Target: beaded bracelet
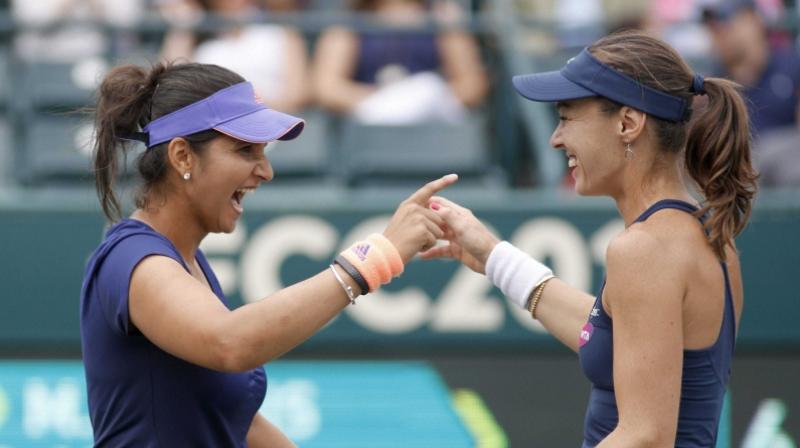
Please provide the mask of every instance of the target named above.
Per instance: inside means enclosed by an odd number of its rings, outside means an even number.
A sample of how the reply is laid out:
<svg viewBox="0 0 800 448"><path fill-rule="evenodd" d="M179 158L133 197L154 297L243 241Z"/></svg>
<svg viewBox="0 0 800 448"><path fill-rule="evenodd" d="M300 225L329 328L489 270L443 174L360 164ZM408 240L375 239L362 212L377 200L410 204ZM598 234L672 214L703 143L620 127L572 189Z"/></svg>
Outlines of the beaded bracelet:
<svg viewBox="0 0 800 448"><path fill-rule="evenodd" d="M535 315L536 309L541 298L543 294L544 289L547 283L555 277L551 275L540 282L535 288L530 301L528 309L531 315L534 320L536 319Z"/></svg>

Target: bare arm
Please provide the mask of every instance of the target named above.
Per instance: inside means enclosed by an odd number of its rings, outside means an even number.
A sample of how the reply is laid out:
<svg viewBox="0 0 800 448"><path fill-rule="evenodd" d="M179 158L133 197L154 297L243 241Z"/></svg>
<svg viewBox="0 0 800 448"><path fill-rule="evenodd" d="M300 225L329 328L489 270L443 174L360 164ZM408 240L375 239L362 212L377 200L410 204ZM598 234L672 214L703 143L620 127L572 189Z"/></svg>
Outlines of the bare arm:
<svg viewBox="0 0 800 448"><path fill-rule="evenodd" d="M166 34L161 51L160 60L167 62L188 62L192 60L192 56L196 43L196 39L193 32L188 30L173 29Z"/></svg>
<svg viewBox="0 0 800 448"><path fill-rule="evenodd" d="M215 370L235 372L251 369L277 357L299 344L320 329L349 303L347 296L329 268L306 280L281 290L259 301L229 311L208 288L185 271L177 261L164 256L150 256L141 261L133 271L129 293L129 312L132 323L152 342L162 349L184 360ZM383 234L396 246L404 262L410 260L420 249L431 247L442 234L442 219L425 206L432 195L456 181L457 176L445 176L422 187L399 206ZM341 277L356 291L360 291L355 282L337 266Z"/></svg>
<svg viewBox="0 0 800 448"><path fill-rule="evenodd" d="M176 261L164 256L152 256L143 260L133 271L129 295L130 320L152 342L167 352L195 364L221 371L236 372L251 369L279 356L308 338L349 303L346 295L330 271L324 271L309 279L279 291L257 302L229 311L207 287L186 272ZM358 291L357 286L340 269L340 274Z"/></svg>
<svg viewBox="0 0 800 448"><path fill-rule="evenodd" d="M285 69L285 75L280 97L270 100L270 108L287 112L296 112L303 109L310 101L310 83L308 55L304 38L295 30L286 30L287 44L284 63Z"/></svg>
<svg viewBox="0 0 800 448"><path fill-rule="evenodd" d="M478 46L472 35L462 31L448 31L439 36L438 43L442 60L443 72L452 90L465 106L469 107L476 106L482 103L488 91L488 83L485 71L481 61Z"/></svg>
<svg viewBox="0 0 800 448"><path fill-rule="evenodd" d="M172 61L186 62L191 61L196 44L196 37L192 27L202 19L203 13L202 8L198 4L191 0L181 0L183 1L172 2L159 6L159 11L163 18L167 20L172 26L165 36L161 50L160 59L163 61L174 62Z"/></svg>
<svg viewBox="0 0 800 448"><path fill-rule="evenodd" d="M614 328L613 335L614 358L613 363L615 393L619 414L619 425L598 447L646 446L651 447L673 447L676 435L682 371L683 333L682 303L685 292L685 280L680 270L686 263L671 257L668 249L644 231L630 230L614 240L608 250L608 275L604 294L606 307L613 315Z"/></svg>
<svg viewBox="0 0 800 448"><path fill-rule="evenodd" d="M247 446L250 448L296 448L296 445L291 441L276 427L259 413L256 413L250 428L247 434Z"/></svg>
<svg viewBox="0 0 800 448"><path fill-rule="evenodd" d="M589 294L570 286L558 278L554 278L545 285L541 298L536 308L536 317L548 332L573 351L577 352L579 348L578 341L581 330L588 320L595 298Z"/></svg>
<svg viewBox="0 0 800 448"><path fill-rule="evenodd" d="M454 258L478 273L485 273L485 265L490 253L500 241L474 216L470 210L439 196L432 198L436 208L447 224L444 237L449 241L448 245L435 247L421 254L423 259L442 258ZM578 350L578 339L581 327L586 323L594 301L592 296L570 286L558 279L548 281L536 310L537 317L547 330L563 343L574 351Z"/></svg>
<svg viewBox="0 0 800 448"><path fill-rule="evenodd" d="M359 48L358 37L351 31L341 27L335 27L324 32L319 40L315 54L313 83L315 88L317 99L322 106L333 111L345 113L352 111L360 102L375 91L373 86L353 81L352 77L356 67Z"/></svg>

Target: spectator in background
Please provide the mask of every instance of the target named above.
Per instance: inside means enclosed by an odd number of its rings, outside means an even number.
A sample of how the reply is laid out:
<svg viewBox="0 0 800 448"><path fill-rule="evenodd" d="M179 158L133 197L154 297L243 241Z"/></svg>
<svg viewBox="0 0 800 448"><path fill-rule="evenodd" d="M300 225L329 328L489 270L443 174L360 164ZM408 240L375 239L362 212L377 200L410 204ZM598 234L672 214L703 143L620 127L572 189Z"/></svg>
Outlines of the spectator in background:
<svg viewBox="0 0 800 448"><path fill-rule="evenodd" d="M715 0L653 0L650 4L646 19L643 28L647 29L661 37L671 45L697 70L704 73L708 72L705 62L709 60L709 55L711 51L711 41L708 31L701 21L702 12L704 7Z"/></svg>
<svg viewBox="0 0 800 448"><path fill-rule="evenodd" d="M296 112L308 105L310 99L308 57L305 40L297 30L283 25L247 22L263 12L292 12L296 7L295 0L164 0L160 1L160 9L165 18L174 24L174 30L168 33L162 52L162 59L169 61L182 60L219 65L241 74L253 83L257 92L265 102L275 109ZM202 20L206 14L212 14L233 25L205 39L191 31L191 27Z"/></svg>
<svg viewBox="0 0 800 448"><path fill-rule="evenodd" d="M800 56L796 50L790 46L779 47L771 45L763 19L750 1L739 1L734 4L725 3L717 7L707 8L704 14L704 20L710 30L715 51L724 74L744 87L744 94L748 98L754 133L759 136L773 129L797 126L800 101Z"/></svg>
<svg viewBox="0 0 800 448"><path fill-rule="evenodd" d="M605 34L620 29L639 28L647 14L651 4L650 0L514 0L515 10L537 24L525 29L523 47L526 52L535 55L550 55L566 48L572 54L571 49L585 46Z"/></svg>
<svg viewBox="0 0 800 448"><path fill-rule="evenodd" d="M18 57L27 61L60 62L69 63L104 56L111 48L112 44L119 46L135 45L131 36L117 35L121 38L116 41L109 40L100 26L91 22L99 22L122 28L132 27L140 20L143 10L143 0L10 0L12 18L18 25L32 28L18 32L14 39L14 49Z"/></svg>
<svg viewBox="0 0 800 448"><path fill-rule="evenodd" d="M361 13L371 13L378 24L387 28L378 30L353 30L343 26L334 27L325 31L320 38L315 57L314 83L318 99L322 106L337 113L350 114L359 121L370 124L405 124L434 120L457 122L463 117L465 108L477 106L483 102L488 90L488 83L475 39L465 31L446 26L443 30L430 31L426 27L430 12L423 0L361 0L353 2L352 9ZM439 1L433 10L453 18L453 3Z"/></svg>
<svg viewBox="0 0 800 448"><path fill-rule="evenodd" d="M750 114L755 143L755 162L761 174L761 185L772 186L800 185L800 126L800 54L788 41L771 41L764 20L756 6L751 1L737 1L733 3L723 3L704 12L704 21L709 28L723 74L743 86Z"/></svg>

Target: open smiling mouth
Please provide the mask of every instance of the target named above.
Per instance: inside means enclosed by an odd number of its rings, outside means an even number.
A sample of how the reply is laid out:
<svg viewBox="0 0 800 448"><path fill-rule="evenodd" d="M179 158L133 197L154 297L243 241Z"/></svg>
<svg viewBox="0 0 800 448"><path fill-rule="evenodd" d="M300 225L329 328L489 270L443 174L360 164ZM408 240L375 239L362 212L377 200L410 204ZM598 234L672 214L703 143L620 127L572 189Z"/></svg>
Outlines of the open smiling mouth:
<svg viewBox="0 0 800 448"><path fill-rule="evenodd" d="M240 188L242 189L237 189L234 193L231 198L231 202L234 208L237 212L241 213L243 212L242 201L245 195L248 193L255 191L255 188Z"/></svg>
<svg viewBox="0 0 800 448"><path fill-rule="evenodd" d="M570 168L574 168L576 165L577 167L577 158L576 160L575 156L569 156L568 159L568 167Z"/></svg>

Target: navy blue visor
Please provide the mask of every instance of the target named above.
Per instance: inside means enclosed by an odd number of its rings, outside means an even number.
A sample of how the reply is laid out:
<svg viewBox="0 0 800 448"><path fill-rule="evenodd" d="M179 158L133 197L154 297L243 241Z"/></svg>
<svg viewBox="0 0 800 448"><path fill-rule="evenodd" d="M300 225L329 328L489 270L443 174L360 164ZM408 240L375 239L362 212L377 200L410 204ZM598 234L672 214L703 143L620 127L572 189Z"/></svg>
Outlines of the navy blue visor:
<svg viewBox="0 0 800 448"><path fill-rule="evenodd" d="M687 121L690 115L689 103L686 99L671 95L647 86L601 62L585 49L575 57L569 60L561 70L555 71L514 76L512 81L517 91L527 99L542 102L554 102L600 96L628 106L667 121L676 122Z"/></svg>

